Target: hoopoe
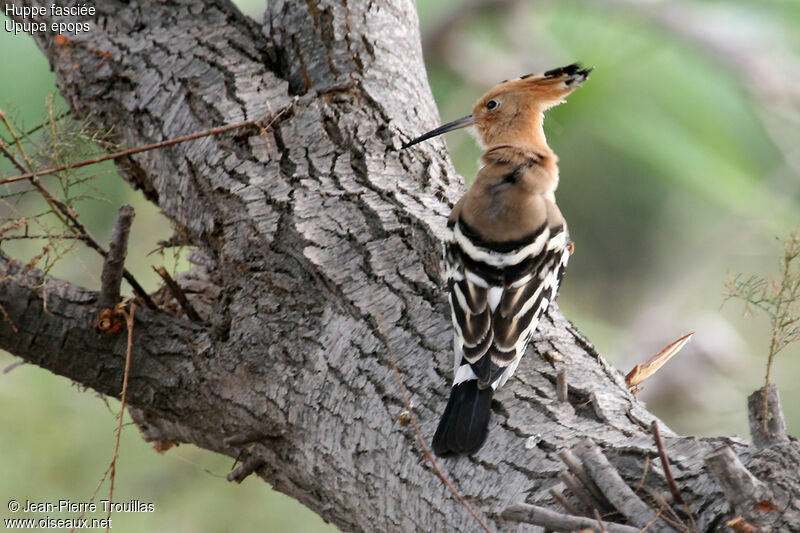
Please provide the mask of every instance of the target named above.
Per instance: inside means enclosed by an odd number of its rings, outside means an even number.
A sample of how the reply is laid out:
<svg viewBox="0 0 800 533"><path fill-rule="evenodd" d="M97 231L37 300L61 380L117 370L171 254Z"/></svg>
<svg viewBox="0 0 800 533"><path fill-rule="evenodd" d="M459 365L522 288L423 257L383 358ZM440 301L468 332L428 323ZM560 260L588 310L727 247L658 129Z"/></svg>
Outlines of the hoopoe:
<svg viewBox="0 0 800 533"><path fill-rule="evenodd" d="M482 166L468 191L455 205L448 219L449 232L444 247L444 265L454 328L455 371L451 394L433 439L433 449L438 455L475 453L486 441L493 392L505 383L514 372L543 313L555 298L572 249L565 221L555 202L554 193L559 182L558 158L547 144L543 129L543 112L565 101L565 97L584 82L592 69L573 64L536 75L530 74L515 80L502 82L479 99L470 115L437 128L407 143L403 148L456 129L474 125L480 143L486 150L480 160Z"/></svg>

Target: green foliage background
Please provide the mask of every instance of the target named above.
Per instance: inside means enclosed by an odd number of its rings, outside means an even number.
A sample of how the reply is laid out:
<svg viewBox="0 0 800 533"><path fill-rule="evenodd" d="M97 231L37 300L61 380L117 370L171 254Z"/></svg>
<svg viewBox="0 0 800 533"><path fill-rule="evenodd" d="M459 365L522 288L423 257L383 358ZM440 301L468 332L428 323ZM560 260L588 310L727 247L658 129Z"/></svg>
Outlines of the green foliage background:
<svg viewBox="0 0 800 533"><path fill-rule="evenodd" d="M563 311L624 372L688 331L698 331L690 345L651 380L641 397L674 429L701 435L747 434L745 397L761 385L768 337L765 319L743 318L736 304L720 309L727 272L776 273L781 239L800 221L800 91L789 86L785 96L765 97L766 81L741 67L751 58L773 68L789 67L771 56L800 63L800 5L796 2L687 2L671 9L687 26L707 24L692 36L669 27L654 8L627 2L420 1L418 5L431 84L444 122L467 114L478 95L501 80L579 60L596 68L588 82L563 105L550 111L545 126L550 143L561 158L560 204L577 247L559 301ZM0 376L0 497L23 501L88 500L113 451L116 400L102 401L64 379L27 365ZM223 480L233 461L184 445L158 456L140 438L134 427L124 428L115 499L154 502L155 513L117 516L113 525L121 531L332 531L316 515L252 478L237 486ZM163 265L174 272L187 266L180 254L145 255L172 233L164 218L107 167L81 191L88 196L75 206L100 242L107 242L119 205L132 202L138 212L132 230L128 265L149 290L159 286L150 265ZM54 76L30 37L0 32L0 107L28 129L45 119L46 97L54 91ZM800 434L800 367L796 345L777 357L774 378L781 391L790 433ZM98 287L100 260L78 243L73 254L58 263L52 274L89 287ZM446 139L458 170L468 179L475 174L479 152L470 136L455 132ZM33 195L16 202L0 201L0 217L44 209ZM3 242L3 250L25 260L41 251L41 242ZM696 36L730 31L733 52L717 50ZM252 16L260 18L260 2L238 2ZM0 353L0 368L14 363L14 357ZM0 169L7 176L15 171L3 160ZM57 189L54 177L45 183Z"/></svg>

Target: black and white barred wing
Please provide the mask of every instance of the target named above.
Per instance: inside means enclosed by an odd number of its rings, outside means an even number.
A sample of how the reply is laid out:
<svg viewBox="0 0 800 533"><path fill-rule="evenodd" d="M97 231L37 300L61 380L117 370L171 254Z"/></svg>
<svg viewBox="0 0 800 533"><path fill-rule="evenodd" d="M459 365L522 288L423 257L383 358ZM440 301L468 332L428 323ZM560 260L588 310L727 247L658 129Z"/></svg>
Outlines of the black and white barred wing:
<svg viewBox="0 0 800 533"><path fill-rule="evenodd" d="M482 243L462 222L455 222L453 229L453 240L445 244L445 266L455 333L454 338L455 368L454 385L476 378L479 388L502 386L515 370L542 315L555 298L569 258L569 240L565 225L550 228L546 223L527 239L511 243Z"/></svg>

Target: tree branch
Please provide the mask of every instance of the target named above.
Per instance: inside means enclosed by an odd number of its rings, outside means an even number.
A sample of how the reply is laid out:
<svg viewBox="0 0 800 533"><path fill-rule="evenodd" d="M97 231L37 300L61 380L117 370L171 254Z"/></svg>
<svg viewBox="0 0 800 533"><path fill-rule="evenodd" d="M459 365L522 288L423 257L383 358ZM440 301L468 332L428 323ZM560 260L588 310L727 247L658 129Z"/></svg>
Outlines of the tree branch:
<svg viewBox="0 0 800 533"><path fill-rule="evenodd" d="M219 293L211 306L210 329L145 309L137 310L129 393L136 417L156 440L189 442L236 458L243 435L265 436L246 445L258 475L347 531L471 530L476 523L443 487L441 479L413 452L417 434L397 418L406 408L396 384L387 349L390 342L422 435L431 435L445 404L452 372L452 327L437 268L446 217L464 187L438 142L411 152L397 152L403 141L439 122L425 77L413 3L370 0L270 1L262 29L224 1L169 3L141 0L128 3L97 2L98 18L92 30L61 45L47 32L34 36L55 70L61 91L75 113L89 117L98 128L115 131L126 146L137 146L212 127L267 115L297 102L270 131L244 131L132 156L122 165L125 178L161 208L195 248ZM443 459L437 464L494 531L515 531L519 526L500 517L511 503L556 506L550 494L563 467L556 453L590 437L617 474L612 488L641 480L644 463L655 451L647 428L655 417L626 390L623 378L552 304L515 376L496 394L488 444L475 457ZM0 270L8 268L0 286L0 302L19 331L0 323L0 348L108 394L117 394L122 380L123 342L117 337L99 335L90 327L97 294L51 280L45 283L51 315L44 311L37 276L1 255ZM679 437L659 424L681 492L704 531L731 514L701 459L720 442ZM613 499L587 466L606 498L627 510L632 524L655 512L649 507L631 509ZM565 371L569 381L568 403L557 399L558 375ZM662 479L649 474L641 490L658 492ZM745 444L723 439L746 458Z"/></svg>
<svg viewBox="0 0 800 533"><path fill-rule="evenodd" d="M550 530L565 531L589 530L604 533L639 533L642 528L610 523L604 523L605 527L601 529L596 519L570 516L555 512L543 507L526 504L516 504L503 511L502 516L509 521L523 522L540 526Z"/></svg>
<svg viewBox="0 0 800 533"><path fill-rule="evenodd" d="M130 229L135 213L133 207L124 204L119 210L117 221L114 228L101 274L101 289L98 304L102 309L113 309L121 300L120 291L125 259L127 252L127 246Z"/></svg>
<svg viewBox="0 0 800 533"><path fill-rule="evenodd" d="M770 446L789 442L778 390L775 385L769 385L766 389L762 388L752 393L747 399L749 426L754 445L759 449ZM764 413L769 414L765 420Z"/></svg>

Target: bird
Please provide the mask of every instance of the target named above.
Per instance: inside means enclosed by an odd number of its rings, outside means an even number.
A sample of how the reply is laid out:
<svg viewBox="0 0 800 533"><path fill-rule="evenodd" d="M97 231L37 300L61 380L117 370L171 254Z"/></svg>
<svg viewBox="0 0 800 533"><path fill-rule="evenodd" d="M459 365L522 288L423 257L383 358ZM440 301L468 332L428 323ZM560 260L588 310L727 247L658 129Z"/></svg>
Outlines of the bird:
<svg viewBox="0 0 800 533"><path fill-rule="evenodd" d="M499 83L479 98L470 115L443 125L406 143L404 149L431 138L461 128L472 127L484 152L479 161L481 167L468 190L454 206L448 220L444 248L443 270L448 292L454 333L454 375L449 399L432 441L433 450L439 456L475 454L487 440L493 393L513 375L542 316L556 296L574 245L569 237L566 222L555 201L555 192L559 182L558 158L547 143L543 129L544 111L565 102L565 98L584 83L593 69L573 64Z"/></svg>

